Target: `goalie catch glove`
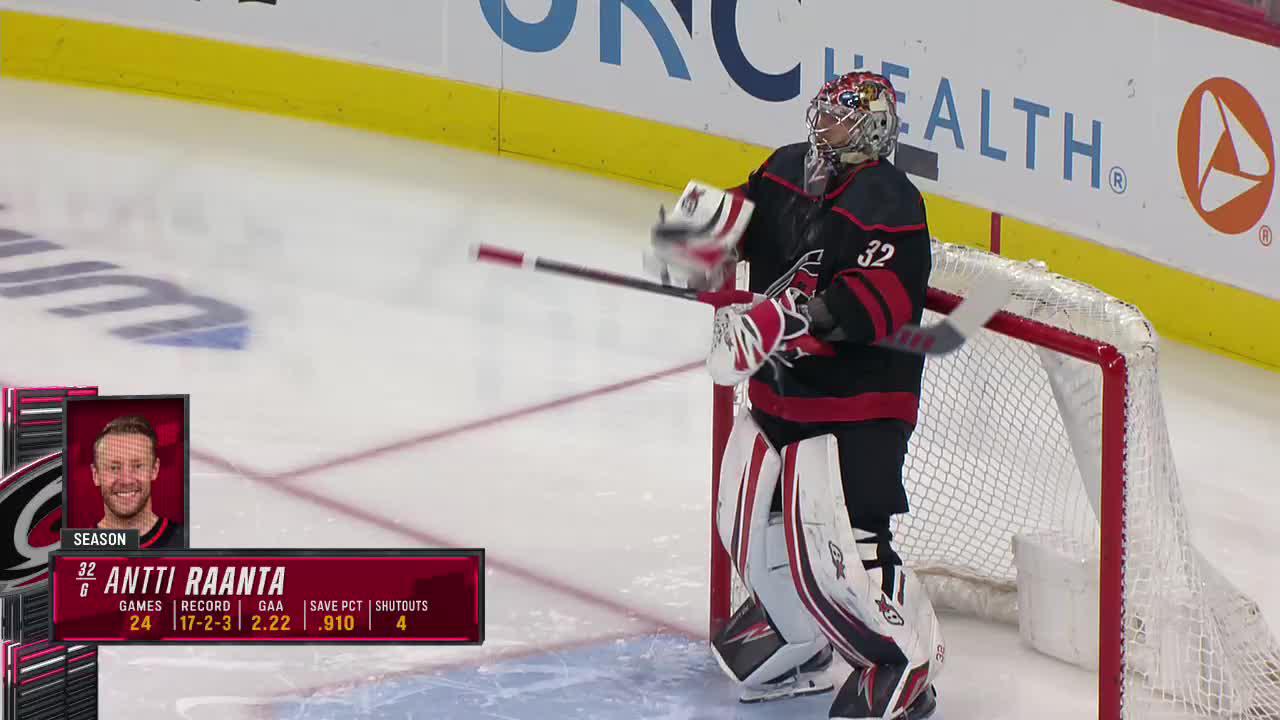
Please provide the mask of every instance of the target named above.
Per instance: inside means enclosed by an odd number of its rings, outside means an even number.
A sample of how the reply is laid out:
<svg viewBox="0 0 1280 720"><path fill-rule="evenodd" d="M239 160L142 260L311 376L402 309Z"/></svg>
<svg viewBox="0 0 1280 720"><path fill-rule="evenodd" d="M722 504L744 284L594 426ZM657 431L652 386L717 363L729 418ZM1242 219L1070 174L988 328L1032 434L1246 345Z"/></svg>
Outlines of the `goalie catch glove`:
<svg viewBox="0 0 1280 720"><path fill-rule="evenodd" d="M645 268L667 283L673 282L698 290L720 289L727 278L729 269L737 262L739 244L755 206L740 194L723 191L696 181L690 181L671 214L660 208L659 220L652 230L652 249L645 257Z"/></svg>
<svg viewBox="0 0 1280 720"><path fill-rule="evenodd" d="M834 352L811 334L810 314L805 306L806 296L798 288L789 288L780 297L768 299L749 307L739 305L722 308L715 313L712 344L706 363L709 373L716 384L729 386L738 384L753 375L769 360L776 359L786 362L808 355L830 356Z"/></svg>

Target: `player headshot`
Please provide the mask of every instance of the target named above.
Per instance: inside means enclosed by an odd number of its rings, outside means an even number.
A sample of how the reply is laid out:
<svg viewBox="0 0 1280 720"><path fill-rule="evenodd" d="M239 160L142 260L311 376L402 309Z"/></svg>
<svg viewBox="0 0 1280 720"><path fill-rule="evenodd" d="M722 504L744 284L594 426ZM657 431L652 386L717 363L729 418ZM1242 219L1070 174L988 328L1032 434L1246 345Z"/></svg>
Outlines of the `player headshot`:
<svg viewBox="0 0 1280 720"><path fill-rule="evenodd" d="M160 471L160 461L157 455L157 435L152 425L144 416L120 416L107 423L93 444L92 479L102 498L104 516L97 526L106 529L137 529L140 533L140 547L182 549L184 535L182 524L156 514L152 504L152 489Z"/></svg>

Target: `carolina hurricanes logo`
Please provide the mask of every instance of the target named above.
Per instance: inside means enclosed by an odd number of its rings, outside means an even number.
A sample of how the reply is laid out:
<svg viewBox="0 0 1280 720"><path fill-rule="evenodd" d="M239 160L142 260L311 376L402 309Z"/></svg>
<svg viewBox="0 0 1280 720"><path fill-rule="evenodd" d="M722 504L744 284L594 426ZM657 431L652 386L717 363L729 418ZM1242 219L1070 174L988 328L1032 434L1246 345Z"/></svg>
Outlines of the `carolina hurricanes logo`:
<svg viewBox="0 0 1280 720"><path fill-rule="evenodd" d="M843 552L834 542L829 541L828 545L834 567L835 567L837 580L846 578Z"/></svg>
<svg viewBox="0 0 1280 720"><path fill-rule="evenodd" d="M816 274L803 268L798 270L793 277L789 287L797 288L801 290L806 296L811 297L815 295L817 291L817 285L818 279Z"/></svg>
<svg viewBox="0 0 1280 720"><path fill-rule="evenodd" d="M737 642L746 643L765 638L775 634L774 629L767 623L761 622L753 625L742 632L735 635L726 640L731 643Z"/></svg>
<svg viewBox="0 0 1280 720"><path fill-rule="evenodd" d="M47 579L48 554L58 548L62 517L62 458L59 452L20 468L0 482L0 528L12 528L9 534L0 533L0 593L30 589Z"/></svg>
<svg viewBox="0 0 1280 720"><path fill-rule="evenodd" d="M681 208L684 213L691 216L696 210L700 202L706 191L700 188L695 188L690 189L684 196L681 202Z"/></svg>
<svg viewBox="0 0 1280 720"><path fill-rule="evenodd" d="M823 250L813 250L806 253L785 273L767 289L765 294L770 297L776 297L789 288L794 287L800 289L806 296L811 297L816 294Z"/></svg>
<svg viewBox="0 0 1280 720"><path fill-rule="evenodd" d="M887 622L895 626L904 626L904 620L898 611L892 605L886 596L882 595L877 601L877 606L880 611Z"/></svg>

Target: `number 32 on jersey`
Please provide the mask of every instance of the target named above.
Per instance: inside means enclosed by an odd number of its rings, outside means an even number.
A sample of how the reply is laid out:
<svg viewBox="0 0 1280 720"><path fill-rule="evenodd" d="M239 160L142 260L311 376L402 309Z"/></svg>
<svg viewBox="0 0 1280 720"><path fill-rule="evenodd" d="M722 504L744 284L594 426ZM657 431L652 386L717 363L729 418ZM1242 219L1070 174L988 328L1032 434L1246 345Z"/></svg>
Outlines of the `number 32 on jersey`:
<svg viewBox="0 0 1280 720"><path fill-rule="evenodd" d="M871 240L862 254L857 257L858 264L863 267L882 267L895 255L895 249L893 245L889 243L885 243L879 240Z"/></svg>

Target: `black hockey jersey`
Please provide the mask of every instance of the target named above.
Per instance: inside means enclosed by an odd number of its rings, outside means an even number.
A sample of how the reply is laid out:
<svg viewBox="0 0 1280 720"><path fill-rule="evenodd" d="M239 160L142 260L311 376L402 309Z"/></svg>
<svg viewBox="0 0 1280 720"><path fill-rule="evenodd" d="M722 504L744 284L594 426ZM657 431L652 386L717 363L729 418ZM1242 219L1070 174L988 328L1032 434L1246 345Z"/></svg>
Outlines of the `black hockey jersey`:
<svg viewBox="0 0 1280 720"><path fill-rule="evenodd" d="M159 516L156 521L149 530L141 535L139 545L140 549L186 549L184 528L182 524Z"/></svg>
<svg viewBox="0 0 1280 720"><path fill-rule="evenodd" d="M819 423L890 419L916 423L924 357L875 347L871 343L895 332L902 325L921 321L931 267L931 249L923 198L905 174L886 160L855 166L833 179L823 197L803 191L807 143L781 147L738 190L755 203L755 210L742 242L742 257L749 262L751 291L776 296L791 286L822 299L846 338L834 343L835 357L802 357L789 366L770 361L749 380L749 396L755 409L792 422Z"/></svg>

